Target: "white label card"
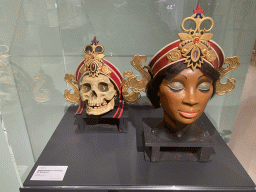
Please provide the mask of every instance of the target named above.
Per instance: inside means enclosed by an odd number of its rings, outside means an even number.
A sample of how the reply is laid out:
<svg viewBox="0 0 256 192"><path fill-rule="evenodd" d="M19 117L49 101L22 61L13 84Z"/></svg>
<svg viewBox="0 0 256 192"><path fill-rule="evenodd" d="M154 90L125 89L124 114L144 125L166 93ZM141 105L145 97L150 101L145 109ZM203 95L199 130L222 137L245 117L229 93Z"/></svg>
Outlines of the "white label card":
<svg viewBox="0 0 256 192"><path fill-rule="evenodd" d="M68 166L38 166L30 180L34 180L49 181L62 181L64 177L67 170Z"/></svg>

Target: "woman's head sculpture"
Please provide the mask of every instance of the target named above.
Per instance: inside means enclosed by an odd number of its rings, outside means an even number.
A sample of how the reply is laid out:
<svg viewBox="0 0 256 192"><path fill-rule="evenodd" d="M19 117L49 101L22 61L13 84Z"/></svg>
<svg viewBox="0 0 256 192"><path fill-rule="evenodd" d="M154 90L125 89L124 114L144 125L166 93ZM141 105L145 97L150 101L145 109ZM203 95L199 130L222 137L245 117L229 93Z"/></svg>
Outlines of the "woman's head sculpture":
<svg viewBox="0 0 256 192"><path fill-rule="evenodd" d="M122 76L118 69L111 63L105 59L103 54L104 50L103 46L100 45L99 46L95 36L91 44L84 47L84 53L85 51L84 59L77 67L75 76L71 74L66 74L65 79L66 82L74 88L74 94L70 93L70 90L65 90L64 95L65 99L71 104L76 103L77 105L80 101L80 104L76 114L81 114L85 106L87 115L101 115L111 111L114 107L116 98L121 97L121 88ZM120 104L117 112L113 118L120 117L122 113L119 109L124 103L122 99L120 99Z"/></svg>
<svg viewBox="0 0 256 192"><path fill-rule="evenodd" d="M140 68L147 68L151 78L145 85L146 93L154 108L162 107L164 111L164 120L173 127L177 126L177 124L190 124L200 117L204 110L208 101L216 93L219 95L223 95L234 89L236 80L227 78L228 82L221 84L220 79L232 70L238 67L240 63L238 57L231 57L226 59L223 51L217 43L211 40L214 35L208 32L212 29L214 23L212 18L204 16L199 3L193 15L184 19L181 24L182 30L186 33L178 33L179 39L167 45L154 55L152 59L147 66ZM195 29L185 29L184 24L186 20L191 20L195 22L196 26ZM201 29L200 27L201 23L206 20L211 21L211 27L208 29ZM136 92L135 90L134 93L123 97L127 100L133 96ZM138 55L133 57L133 60L143 57ZM230 65L225 68L222 67L225 62ZM123 87L127 84L127 80L123 80ZM142 61L137 63L138 67Z"/></svg>
<svg viewBox="0 0 256 192"><path fill-rule="evenodd" d="M149 82L146 89L148 97L155 109L162 106L164 113L164 119L167 123L173 127L178 123L183 124L190 124L200 117L204 110L207 104L211 97L215 94L216 86L216 82L219 78L219 72L215 69L209 66L207 63L203 62L200 67L193 70L191 68L187 68L183 60L169 66L160 72L151 80Z"/></svg>

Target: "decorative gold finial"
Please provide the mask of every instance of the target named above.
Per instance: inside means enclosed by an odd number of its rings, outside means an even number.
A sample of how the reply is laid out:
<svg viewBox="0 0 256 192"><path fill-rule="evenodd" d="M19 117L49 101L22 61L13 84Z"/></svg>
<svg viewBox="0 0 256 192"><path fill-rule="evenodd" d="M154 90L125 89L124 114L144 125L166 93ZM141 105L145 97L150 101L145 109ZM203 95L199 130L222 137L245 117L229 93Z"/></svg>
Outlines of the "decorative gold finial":
<svg viewBox="0 0 256 192"><path fill-rule="evenodd" d="M196 67L200 67L203 62L203 58L206 57L211 62L213 61L217 58L211 48L210 44L208 42L213 36L213 34L209 33L208 33L213 27L214 23L212 18L203 16L203 11L205 10L201 10L201 7L199 2L196 11L195 9L193 15L184 19L181 24L181 27L183 31L188 33L179 33L178 35L181 41L182 41L179 45L178 47L181 52L181 55L186 58L185 62L187 65L187 67L191 67L193 71ZM196 29L189 28L191 29L187 29L184 27L184 23L189 20L190 20L194 21L196 25ZM200 27L203 22L203 21L208 20L211 22L211 27L208 29L201 29ZM171 56L168 57L170 58L168 58L170 62L174 60ZM171 53L169 55L177 55Z"/></svg>
<svg viewBox="0 0 256 192"><path fill-rule="evenodd" d="M84 66L83 66L81 71L79 71L83 74L86 71L90 74L88 75L92 77L96 77L99 75L99 71L101 68L103 64L103 59L105 56L106 55L102 54L104 51L104 47L98 44L99 40L98 42L95 35L94 40L90 41L93 42L89 45L86 45L84 48L84 52L86 53L84 56ZM87 70L85 70L86 68Z"/></svg>

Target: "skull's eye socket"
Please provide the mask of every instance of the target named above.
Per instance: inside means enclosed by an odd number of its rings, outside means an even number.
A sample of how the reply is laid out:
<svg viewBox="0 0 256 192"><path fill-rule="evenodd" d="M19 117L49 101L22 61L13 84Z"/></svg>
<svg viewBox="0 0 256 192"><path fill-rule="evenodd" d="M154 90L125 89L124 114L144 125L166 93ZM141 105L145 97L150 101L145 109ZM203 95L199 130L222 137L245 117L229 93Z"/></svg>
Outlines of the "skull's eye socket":
<svg viewBox="0 0 256 192"><path fill-rule="evenodd" d="M85 47L85 52L90 52L88 51L92 52L92 50L93 50L91 46L90 45Z"/></svg>
<svg viewBox="0 0 256 192"><path fill-rule="evenodd" d="M100 52L100 54L103 50L101 46L97 46L95 49L95 52Z"/></svg>
<svg viewBox="0 0 256 192"><path fill-rule="evenodd" d="M98 88L101 92L105 92L109 90L108 88L108 84L106 83L101 82L101 83L98 84Z"/></svg>
<svg viewBox="0 0 256 192"><path fill-rule="evenodd" d="M85 92L89 92L91 89L91 85L87 83L83 85L82 86L82 91Z"/></svg>

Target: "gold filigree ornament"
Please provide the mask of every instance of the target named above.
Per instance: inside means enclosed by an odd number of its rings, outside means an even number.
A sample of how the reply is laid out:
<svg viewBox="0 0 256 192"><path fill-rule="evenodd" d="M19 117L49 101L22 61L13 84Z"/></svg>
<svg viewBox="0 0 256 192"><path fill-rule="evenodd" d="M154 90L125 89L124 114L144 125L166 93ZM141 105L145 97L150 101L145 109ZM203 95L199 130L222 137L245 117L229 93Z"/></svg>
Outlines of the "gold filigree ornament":
<svg viewBox="0 0 256 192"><path fill-rule="evenodd" d="M64 98L71 104L79 104L80 97L78 85L77 81L75 81L75 76L72 74L66 74L64 79L67 83L68 84L73 88L74 92L75 93L71 93L71 89L67 90L64 91Z"/></svg>
<svg viewBox="0 0 256 192"><path fill-rule="evenodd" d="M145 92L146 86L149 81L151 78L150 74L145 70L145 68L149 70L150 71L151 70L149 66L144 66L140 63L148 61L147 60L147 57L144 55L135 55L131 61L131 65L142 74L142 78L141 80L137 80L137 77L140 75L134 75L132 71L130 70L123 73L123 76L128 78L127 79L123 79L122 84L122 94L127 103L135 103L139 100L140 96L140 92L143 91ZM129 93L128 91L129 87L132 91L132 93Z"/></svg>
<svg viewBox="0 0 256 192"><path fill-rule="evenodd" d="M205 54L207 58L208 61L211 62L215 61L216 57L213 51L214 50L211 50L209 51Z"/></svg>
<svg viewBox="0 0 256 192"><path fill-rule="evenodd" d="M85 54L84 57L84 65L80 71L81 74L85 74L83 73L86 71L88 72L90 77L96 77L99 75L99 71L102 67L103 63L103 59L105 56L104 54L100 54L104 51L104 48L100 45L96 45L92 44L94 45L89 45L85 46L84 51L84 52L88 54ZM86 70L84 69L88 69Z"/></svg>
<svg viewBox="0 0 256 192"><path fill-rule="evenodd" d="M103 73L107 75L109 75L113 72L106 66L103 66L102 69Z"/></svg>
<svg viewBox="0 0 256 192"><path fill-rule="evenodd" d="M167 54L167 59L171 62L178 61L176 60L180 59L181 55L181 52L177 49L175 49L171 51Z"/></svg>
<svg viewBox="0 0 256 192"><path fill-rule="evenodd" d="M211 45L207 42L213 37L213 33L208 33L213 27L214 23L212 18L208 17L205 17L202 13L204 12L201 9L200 4L196 11L194 9L194 14L190 17L185 18L182 22L181 25L182 30L188 33L179 33L178 35L181 41L183 41L179 44L178 48L181 50L182 56L186 58L184 63L187 63L187 67L191 67L193 71L196 67L200 67L203 62L203 58L206 57L210 59L209 61L213 61L217 58L216 57L214 53L211 49ZM195 22L196 26L197 27L193 30L192 28L188 29L185 29L184 24L187 20L191 20ZM208 29L200 29L201 24L207 20L211 22L211 27Z"/></svg>
<svg viewBox="0 0 256 192"><path fill-rule="evenodd" d="M221 83L220 80L227 74L231 71L239 67L240 63L239 60L240 59L236 56L232 57L229 57L225 59L224 64L228 64L228 66L226 67L222 67L218 69L219 73L220 73L220 77L218 81L216 83L216 94L219 95L224 95L229 92L233 90L235 87L236 80L235 78L231 78L231 79L226 77L227 81L226 83Z"/></svg>

